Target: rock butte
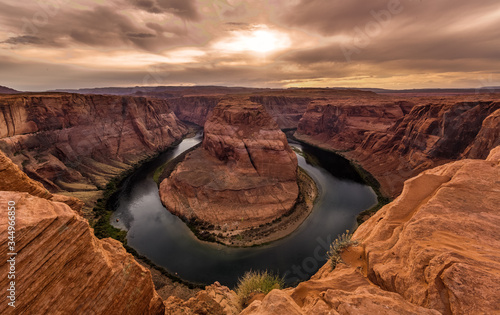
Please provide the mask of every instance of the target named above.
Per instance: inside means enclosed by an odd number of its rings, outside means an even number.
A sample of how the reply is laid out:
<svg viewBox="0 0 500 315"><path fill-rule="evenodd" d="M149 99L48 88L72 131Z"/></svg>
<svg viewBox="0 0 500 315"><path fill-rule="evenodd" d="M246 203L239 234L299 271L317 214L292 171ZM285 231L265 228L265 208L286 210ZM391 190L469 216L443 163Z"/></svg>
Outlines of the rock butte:
<svg viewBox="0 0 500 315"><path fill-rule="evenodd" d="M205 124L202 147L188 154L167 179L160 184L160 194L162 202L172 213L189 220L194 219L230 230L242 230L268 223L290 211L295 204L299 193L297 182L297 158L288 144L285 134L279 129L277 124L261 105L244 98L233 98L220 101Z"/></svg>

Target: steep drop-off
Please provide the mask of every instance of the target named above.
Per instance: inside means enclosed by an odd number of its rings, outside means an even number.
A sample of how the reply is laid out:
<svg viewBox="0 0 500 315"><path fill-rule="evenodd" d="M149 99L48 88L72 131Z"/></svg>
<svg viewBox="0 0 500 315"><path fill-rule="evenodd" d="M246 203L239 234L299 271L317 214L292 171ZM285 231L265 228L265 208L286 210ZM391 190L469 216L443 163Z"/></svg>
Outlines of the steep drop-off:
<svg viewBox="0 0 500 315"><path fill-rule="evenodd" d="M54 194L50 193L45 187L38 182L31 179L14 164L4 153L0 151L0 191L7 191L26 192L34 196L54 201L63 202L70 206L73 210L80 211L84 205L83 202L76 198L72 197Z"/></svg>
<svg viewBox="0 0 500 315"><path fill-rule="evenodd" d="M385 194L394 197L402 191L403 181L427 169L454 160L466 157L484 158L493 147L498 144L498 113L494 113L500 106L495 97L483 96L487 100L464 102L463 97L431 98L418 98L392 103L382 103L376 106L366 105L364 101L356 100L350 105L339 104L334 101L326 101L311 104L300 122L296 137L310 143L338 151L346 157L358 163L372 174L380 183Z"/></svg>
<svg viewBox="0 0 500 315"><path fill-rule="evenodd" d="M196 220L213 225L218 229L229 230L242 230L268 223L288 212L294 205L298 196L297 173L297 158L289 146L286 137L262 106L243 98L221 100L206 123L202 147L188 154L167 179L160 184L160 194L162 201L171 212L188 220Z"/></svg>
<svg viewBox="0 0 500 315"><path fill-rule="evenodd" d="M5 206L9 202L15 202L16 211L15 258L15 278L16 304L15 310L6 303L0 303L0 313L5 314L142 314L162 314L164 307L162 301L155 291L149 271L138 264L131 255L127 253L119 242L111 239L98 240L85 220L63 203L53 202L24 193L14 192L0 192L0 203ZM7 258L7 214L0 217L0 229L2 236L0 255ZM7 276L10 265L5 259L0 264L0 272ZM10 280L6 276L2 276L0 282L1 288L7 288Z"/></svg>
<svg viewBox="0 0 500 315"><path fill-rule="evenodd" d="M360 242L359 246L349 248L343 254L344 264L340 264L332 271L330 264L326 264L312 279L300 284L296 288L280 291L275 289L261 301L255 301L241 314L457 314L495 314L500 308L498 293L500 289L500 239L498 235L500 194L500 147L496 147L487 160L462 160L429 170L407 181L402 194L395 200L383 208L373 217L358 228L353 237Z"/></svg>
<svg viewBox="0 0 500 315"><path fill-rule="evenodd" d="M5 153L32 178L40 182L49 190L53 192L63 190L75 193L78 197L86 198L81 192L94 192L104 187L109 180L143 158L153 155L166 148L185 134L188 129L177 118L166 101L148 98L52 93L45 94L27 94L7 96L0 96L0 149Z"/></svg>

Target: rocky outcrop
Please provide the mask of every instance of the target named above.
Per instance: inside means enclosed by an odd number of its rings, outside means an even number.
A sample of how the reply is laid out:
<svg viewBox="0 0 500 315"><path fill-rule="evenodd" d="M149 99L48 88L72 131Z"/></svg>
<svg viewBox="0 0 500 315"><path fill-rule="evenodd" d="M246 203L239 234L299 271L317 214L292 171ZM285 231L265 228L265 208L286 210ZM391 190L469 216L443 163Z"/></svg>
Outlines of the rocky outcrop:
<svg viewBox="0 0 500 315"><path fill-rule="evenodd" d="M165 301L165 314L170 315L187 315L194 314L221 315L236 315L240 313L240 305L238 297L235 292L224 286L221 286L217 281L215 284L208 286L194 297L186 301L172 296Z"/></svg>
<svg viewBox="0 0 500 315"><path fill-rule="evenodd" d="M481 128L474 140L464 152L462 155L463 157L477 159L485 159L490 149L500 145L500 108L494 112L483 120Z"/></svg>
<svg viewBox="0 0 500 315"><path fill-rule="evenodd" d="M372 132L379 133L384 133L393 126L411 109L414 104L409 102L389 102L384 100L372 99L339 100L335 99L327 100L315 100L309 106L306 113L300 121L298 125L297 136L312 136L316 141L320 141L338 150L352 150L359 146L365 139L367 134Z"/></svg>
<svg viewBox="0 0 500 315"><path fill-rule="evenodd" d="M0 278L0 287L7 288L11 280L15 282L16 299L15 310L5 302L0 304L0 313L5 314L144 314L164 314L164 306L153 285L149 271L138 264L131 255L127 253L119 242L111 239L98 240L94 235L86 220L79 216L65 204L50 201L24 193L14 192L0 192L0 204L5 205L10 201L15 202L15 262L15 279L9 280L5 275ZM0 246L0 255L7 258L7 214L0 216L0 230L3 234ZM5 258L0 263L0 272L7 276L10 266Z"/></svg>
<svg viewBox="0 0 500 315"><path fill-rule="evenodd" d="M276 121L281 129L297 128L298 123L303 114L304 114L311 99L307 97L293 97L273 95L257 95L249 97L252 102L262 104L267 111ZM168 98L169 104L179 119L203 126L210 115L212 111L224 96L183 96L185 97Z"/></svg>
<svg viewBox="0 0 500 315"><path fill-rule="evenodd" d="M0 97L0 148L32 178L40 182L52 192L61 190L72 191L94 191L105 186L107 181L140 160L165 149L185 134L187 130L170 109L166 101L148 98L54 93L26 94Z"/></svg>
<svg viewBox="0 0 500 315"><path fill-rule="evenodd" d="M331 149L337 150L346 157L358 163L373 175L380 182L383 194L394 197L401 192L405 180L425 170L463 157L484 158L493 147L498 144L498 115L495 111L500 108L500 103L484 95L485 100L480 100L467 102L461 101L464 97L430 98L415 98L405 102L382 103L377 106L367 106L364 101L355 100L355 103L348 106L340 104L334 105L330 103L312 104L300 122L296 137L308 142Z"/></svg>
<svg viewBox="0 0 500 315"><path fill-rule="evenodd" d="M359 246L349 248L342 255L345 262L332 271L330 264L326 264L311 280L301 283L295 288L280 291L275 289L261 301L254 301L242 314L479 314L495 314L500 308L498 293L500 286L500 238L497 232L500 221L498 210L500 198L500 146L491 152L487 160L463 160L447 164L424 172L406 182L402 194L359 227L353 237L360 242Z"/></svg>
<svg viewBox="0 0 500 315"><path fill-rule="evenodd" d="M306 111L308 106L312 99L308 97L278 96L280 95L255 95L250 97L251 101L263 105L268 113L275 119L281 129L296 129L301 118Z"/></svg>
<svg viewBox="0 0 500 315"><path fill-rule="evenodd" d="M26 192L34 196L36 196L50 200L65 203L70 206L73 210L80 211L84 204L76 198L60 195L50 193L46 188L38 182L31 179L23 172L6 156L0 150L0 191L9 191Z"/></svg>
<svg viewBox="0 0 500 315"><path fill-rule="evenodd" d="M162 201L171 212L188 220L197 220L211 224L227 230L237 230L246 229L270 222L291 210L298 196L297 175L297 158L289 146L286 137L279 129L275 121L266 112L263 107L244 98L235 98L222 100L215 109L205 125L205 132L202 147L188 154L184 160L160 186L160 194Z"/></svg>
<svg viewBox="0 0 500 315"><path fill-rule="evenodd" d="M178 118L184 121L186 121L202 126L204 125L211 112L216 106L222 98L222 96L185 96L187 97L169 98L168 101Z"/></svg>

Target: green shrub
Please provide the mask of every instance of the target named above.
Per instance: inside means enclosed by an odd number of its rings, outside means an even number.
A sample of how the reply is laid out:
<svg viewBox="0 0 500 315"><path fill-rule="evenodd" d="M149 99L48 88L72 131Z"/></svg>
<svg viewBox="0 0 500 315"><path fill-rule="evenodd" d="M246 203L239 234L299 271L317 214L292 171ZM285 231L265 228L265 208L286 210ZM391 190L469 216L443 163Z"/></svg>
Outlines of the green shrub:
<svg viewBox="0 0 500 315"><path fill-rule="evenodd" d="M242 305L246 305L246 304L250 299L253 293L261 293L266 294L275 289L282 289L284 286L284 282L282 278L267 271L250 271L245 273L243 277L239 279L239 282L236 291Z"/></svg>
<svg viewBox="0 0 500 315"><path fill-rule="evenodd" d="M328 253L328 257L331 263L332 269L335 269L338 264L343 262L341 255L344 249L345 249L352 245L357 245L358 241L351 239L353 235L349 233L349 229L346 232L338 236L336 240L331 244Z"/></svg>

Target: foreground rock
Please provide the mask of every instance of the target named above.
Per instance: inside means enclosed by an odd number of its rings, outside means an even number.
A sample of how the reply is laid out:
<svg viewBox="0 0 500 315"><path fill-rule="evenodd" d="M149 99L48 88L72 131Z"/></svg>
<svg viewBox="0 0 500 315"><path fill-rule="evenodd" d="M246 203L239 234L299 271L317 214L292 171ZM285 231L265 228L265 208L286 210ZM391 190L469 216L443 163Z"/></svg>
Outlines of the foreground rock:
<svg viewBox="0 0 500 315"><path fill-rule="evenodd" d="M61 93L4 95L0 96L0 149L32 178L40 182L51 192L67 191L84 200L89 196L99 195L98 190L104 188L108 181L142 159L156 154L181 138L187 131L186 126L178 120L166 101L136 97L67 94Z"/></svg>
<svg viewBox="0 0 500 315"><path fill-rule="evenodd" d="M0 191L9 191L26 192L32 195L54 201L63 202L70 206L73 210L80 211L84 204L79 199L72 197L54 194L50 193L45 187L38 182L31 179L14 164L4 153L0 151Z"/></svg>
<svg viewBox="0 0 500 315"><path fill-rule="evenodd" d="M261 105L253 103L245 99L227 99L220 102L205 125L205 133L202 147L188 154L183 162L179 164L169 177L160 184L160 194L162 201L171 212L188 220L200 221L225 230L242 230L268 223L290 211L294 205L298 196L297 173L297 158L289 146L285 135L279 130L275 121L269 116Z"/></svg>
<svg viewBox="0 0 500 315"><path fill-rule="evenodd" d="M375 177L381 185L382 192L387 196L395 197L401 193L404 181L427 169L461 158L485 158L491 149L500 144L498 122L500 104L496 96L480 96L426 97L387 101L368 99L356 99L348 103L329 100L313 102L299 124L296 137L310 143L338 151L347 158L358 163Z"/></svg>
<svg viewBox="0 0 500 315"><path fill-rule="evenodd" d="M310 280L300 284L295 288L282 291L274 290L261 301L254 301L242 314L453 314L495 314L500 308L500 300L498 296L500 289L500 240L498 229L500 218L498 206L500 202L500 147L496 147L487 160L462 160L429 170L407 181L402 194L395 200L383 208L373 217L359 227L353 237L361 242L360 246L352 247L342 254L346 264L340 264L334 271L328 263Z"/></svg>
<svg viewBox="0 0 500 315"><path fill-rule="evenodd" d="M15 273L16 299L15 314L38 314L47 313L56 314L164 314L164 305L154 289L149 271L138 264L131 255L127 253L119 242L111 239L98 240L94 235L86 220L78 215L65 204L50 201L24 193L12 192L0 192L0 203L5 206L10 200L16 203L16 269ZM0 229L2 236L0 255L7 258L7 214L0 217ZM0 314L14 314L13 309L5 303L0 303ZM0 264L0 272L4 275L8 274L8 266L5 259ZM3 276L0 281L1 288L7 288L8 278Z"/></svg>

